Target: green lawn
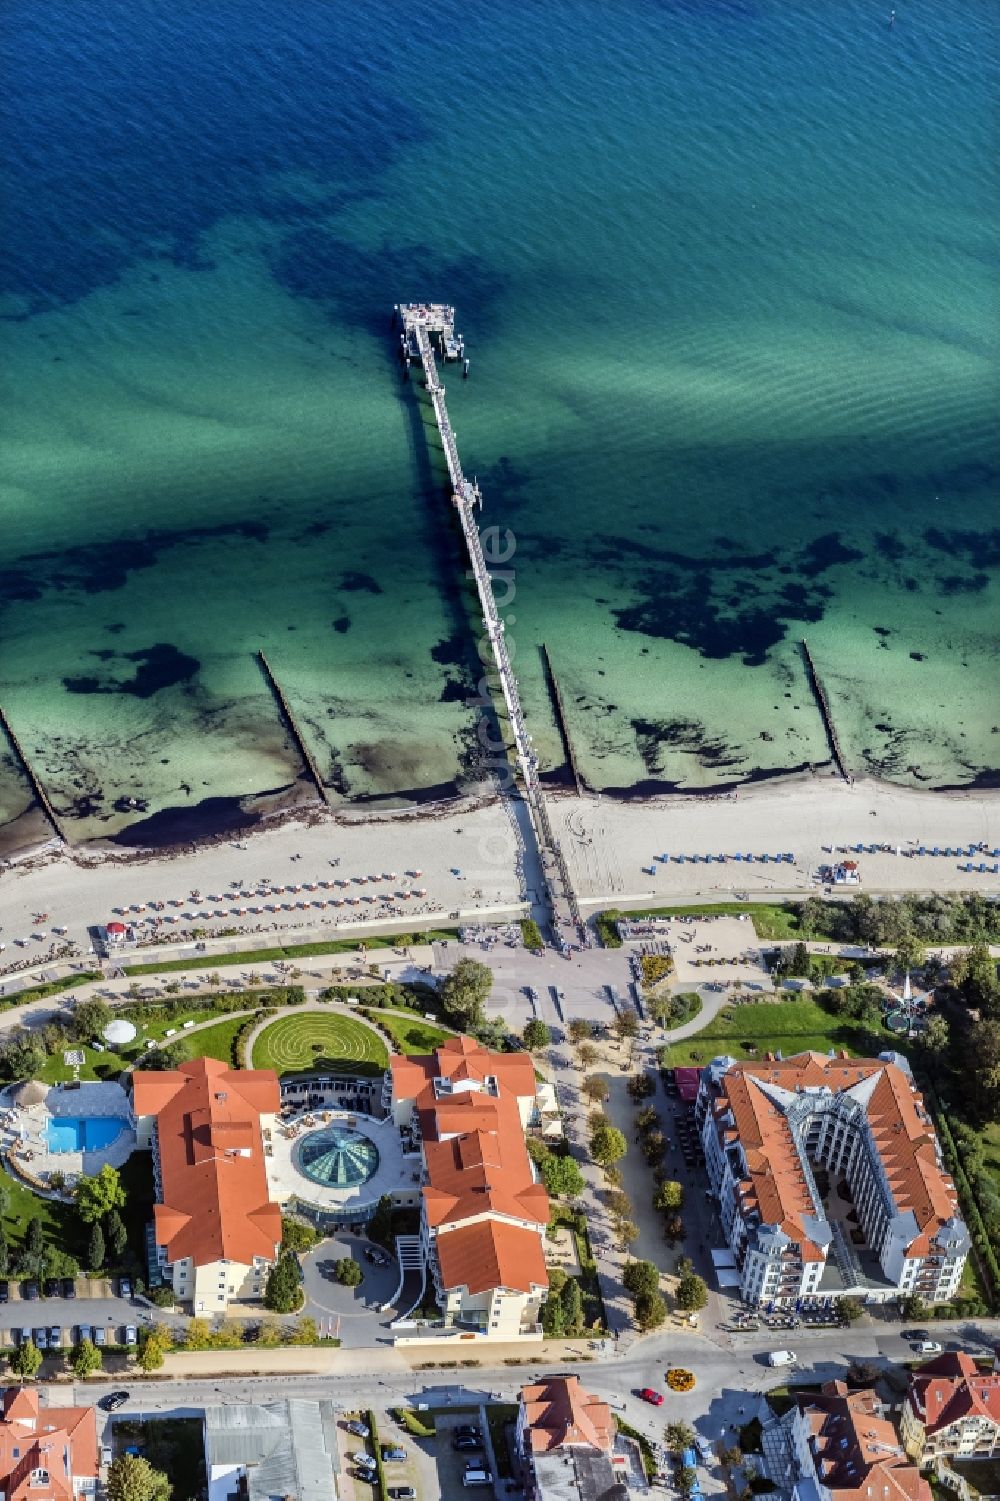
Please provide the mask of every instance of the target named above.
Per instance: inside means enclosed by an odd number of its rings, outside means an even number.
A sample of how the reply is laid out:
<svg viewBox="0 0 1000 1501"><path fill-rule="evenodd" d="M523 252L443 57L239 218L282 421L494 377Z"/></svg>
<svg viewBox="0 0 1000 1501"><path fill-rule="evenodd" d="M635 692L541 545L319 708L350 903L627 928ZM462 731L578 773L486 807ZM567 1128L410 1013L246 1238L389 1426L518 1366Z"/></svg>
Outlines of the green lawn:
<svg viewBox="0 0 1000 1501"><path fill-rule="evenodd" d="M417 1017L407 1017L379 1011L376 1015L380 1025L391 1034L399 1051L405 1054L426 1054L431 1052L455 1033Z"/></svg>
<svg viewBox="0 0 1000 1501"><path fill-rule="evenodd" d="M211 1057L233 1067L233 1042L238 1032L247 1020L245 1016L231 1016L213 1026L189 1033L180 1033L176 1039L172 1038L168 1042L186 1041L191 1057Z"/></svg>
<svg viewBox="0 0 1000 1501"><path fill-rule="evenodd" d="M72 1207L37 1196L17 1178L0 1169L0 1184L8 1198L8 1206L2 1220L4 1230L11 1246L20 1246L28 1223L34 1217L41 1219L51 1242L76 1255L79 1223Z"/></svg>
<svg viewBox="0 0 1000 1501"><path fill-rule="evenodd" d="M985 1147L984 1162L993 1180L996 1191L1000 1194L1000 1122L987 1124L981 1128L981 1132Z"/></svg>
<svg viewBox="0 0 1000 1501"><path fill-rule="evenodd" d="M206 953L188 958L127 966L127 975L153 974L188 970L194 968L218 968L235 965L257 965L278 959L285 960L353 952L362 947L369 951L387 948L408 947L456 938L458 929L430 929L425 932L360 936L352 939L324 941L228 953Z"/></svg>
<svg viewBox="0 0 1000 1501"><path fill-rule="evenodd" d="M321 1070L370 1076L383 1073L388 1066L388 1050L374 1029L351 1017L338 1014L307 1012L277 1019L262 1032L253 1047L253 1064L254 1068L272 1068L282 1075Z"/></svg>
<svg viewBox="0 0 1000 1501"><path fill-rule="evenodd" d="M831 1016L811 998L799 998L778 1003L767 1002L739 1005L721 1013L701 1032L664 1050L668 1054L665 1065L673 1067L705 1063L716 1055L727 1054L738 1058L759 1057L766 1052L782 1051L786 1055L807 1050L826 1052L831 1048L842 1049L853 1055L877 1054L893 1041L889 1033L873 1038L863 1025L847 1018Z"/></svg>

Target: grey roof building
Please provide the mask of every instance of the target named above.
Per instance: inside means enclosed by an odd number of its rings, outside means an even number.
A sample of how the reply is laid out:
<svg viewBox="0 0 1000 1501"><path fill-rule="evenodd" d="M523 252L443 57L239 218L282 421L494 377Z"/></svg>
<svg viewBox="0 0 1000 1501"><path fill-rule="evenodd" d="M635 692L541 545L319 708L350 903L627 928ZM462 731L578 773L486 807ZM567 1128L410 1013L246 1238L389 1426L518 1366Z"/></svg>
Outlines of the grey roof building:
<svg viewBox="0 0 1000 1501"><path fill-rule="evenodd" d="M228 1501L236 1496L241 1501L338 1501L336 1474L338 1467L335 1415L331 1402L300 1399L288 1399L260 1405L232 1404L205 1409L205 1451L210 1501Z"/></svg>

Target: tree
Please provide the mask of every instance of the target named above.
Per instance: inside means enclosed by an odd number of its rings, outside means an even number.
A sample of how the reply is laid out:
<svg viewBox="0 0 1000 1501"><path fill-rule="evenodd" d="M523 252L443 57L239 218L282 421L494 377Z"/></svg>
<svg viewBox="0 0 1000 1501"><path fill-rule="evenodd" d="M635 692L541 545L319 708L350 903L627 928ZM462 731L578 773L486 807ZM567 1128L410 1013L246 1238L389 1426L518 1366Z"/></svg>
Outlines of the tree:
<svg viewBox="0 0 1000 1501"><path fill-rule="evenodd" d="M208 1322L203 1318L193 1318L188 1321L185 1332L185 1348L189 1350L201 1350L209 1348L211 1343L211 1331Z"/></svg>
<svg viewBox="0 0 1000 1501"><path fill-rule="evenodd" d="M527 1136L525 1140L526 1148L529 1156L533 1163L540 1167L552 1154L548 1144L540 1136Z"/></svg>
<svg viewBox="0 0 1000 1501"><path fill-rule="evenodd" d="M911 972L916 970L921 966L926 948L922 941L911 932L903 934L896 948L896 962L902 972Z"/></svg>
<svg viewBox="0 0 1000 1501"><path fill-rule="evenodd" d="M590 1144L591 1155L596 1163L603 1166L611 1166L626 1155L627 1145L623 1132L607 1123L601 1123L596 1126L591 1135Z"/></svg>
<svg viewBox="0 0 1000 1501"><path fill-rule="evenodd" d="M696 1436L694 1430L684 1422L672 1422L666 1426L664 1438L668 1448L671 1452L678 1455L694 1445Z"/></svg>
<svg viewBox="0 0 1000 1501"><path fill-rule="evenodd" d="M308 1222L294 1217L282 1215L282 1248L299 1253L306 1252L314 1247L320 1239L319 1232Z"/></svg>
<svg viewBox="0 0 1000 1501"><path fill-rule="evenodd" d="M639 1019L636 1010L630 1007L624 1007L616 1016L613 1023L614 1030L619 1040L624 1042L635 1037L639 1030Z"/></svg>
<svg viewBox="0 0 1000 1501"><path fill-rule="evenodd" d="M105 1240L100 1221L95 1221L92 1226L88 1246L88 1269L93 1273L99 1273L104 1266L106 1258Z"/></svg>
<svg viewBox="0 0 1000 1501"><path fill-rule="evenodd" d="M44 1253L45 1241L45 1235L44 1226L41 1218L36 1216L29 1221L26 1230L25 1245L28 1252L33 1256L40 1256Z"/></svg>
<svg viewBox="0 0 1000 1501"><path fill-rule="evenodd" d="M909 1320L924 1320L927 1315L927 1303L916 1293L909 1295L902 1300L901 1309L903 1318Z"/></svg>
<svg viewBox="0 0 1000 1501"><path fill-rule="evenodd" d="M646 1260L630 1260L623 1269L622 1278L626 1290L635 1297L645 1294L651 1294L659 1291L660 1272L654 1263Z"/></svg>
<svg viewBox="0 0 1000 1501"><path fill-rule="evenodd" d="M13 1374L23 1381L33 1379L42 1364L43 1356L41 1351L30 1340L18 1346L10 1355L10 1367Z"/></svg>
<svg viewBox="0 0 1000 1501"><path fill-rule="evenodd" d="M837 1302L837 1310L841 1318L847 1323L852 1323L862 1317L864 1311L863 1306L859 1299L852 1297L840 1297Z"/></svg>
<svg viewBox="0 0 1000 1501"><path fill-rule="evenodd" d="M541 1176L545 1187L549 1194L555 1197L573 1197L582 1193L584 1186L584 1178L576 1161L571 1156L559 1156L552 1154L541 1164Z"/></svg>
<svg viewBox="0 0 1000 1501"><path fill-rule="evenodd" d="M69 1363L75 1377L80 1380L84 1380L102 1368L103 1359L101 1350L89 1339L84 1339L74 1346Z"/></svg>
<svg viewBox="0 0 1000 1501"><path fill-rule="evenodd" d="M656 1292L640 1294L634 1301L634 1314L637 1327L644 1333L659 1327L665 1322L667 1315L667 1305L662 1295Z"/></svg>
<svg viewBox="0 0 1000 1501"><path fill-rule="evenodd" d="M69 1024L70 1037L75 1041L86 1042L100 1035L113 1018L112 1008L98 996L90 999L78 1001L72 1011Z"/></svg>
<svg viewBox="0 0 1000 1501"><path fill-rule="evenodd" d="M686 1233L685 1223L682 1216L677 1213L671 1213L664 1217L664 1237L672 1244L684 1238Z"/></svg>
<svg viewBox="0 0 1000 1501"><path fill-rule="evenodd" d="M679 1308L688 1312L696 1311L705 1307L707 1302L707 1287L705 1281L695 1273L689 1272L680 1278L676 1291L676 1300Z"/></svg>
<svg viewBox="0 0 1000 1501"><path fill-rule="evenodd" d="M542 1308L541 1321L544 1334L549 1337L560 1337L564 1335L566 1327L565 1312L561 1297L550 1294Z"/></svg>
<svg viewBox="0 0 1000 1501"><path fill-rule="evenodd" d="M628 1194L619 1188L613 1188L606 1191L604 1197L609 1214L616 1219L633 1218L633 1207L632 1202Z"/></svg>
<svg viewBox="0 0 1000 1501"><path fill-rule="evenodd" d="M106 1487L107 1501L169 1501L172 1489L169 1481L163 1473L154 1469L145 1458L125 1452L115 1458L109 1468Z"/></svg>
<svg viewBox="0 0 1000 1501"><path fill-rule="evenodd" d="M609 1097L610 1089L605 1077L598 1074L589 1074L584 1079L581 1086L581 1092L586 1099L594 1103L602 1103Z"/></svg>
<svg viewBox="0 0 1000 1501"><path fill-rule="evenodd" d="M655 1077L651 1071L643 1071L631 1075L628 1081L627 1088L630 1097L637 1103L654 1095L656 1091L656 1082Z"/></svg>
<svg viewBox="0 0 1000 1501"><path fill-rule="evenodd" d="M690 1495L693 1491L697 1482L697 1473L694 1467L687 1465L683 1465L678 1468L675 1477L675 1483L678 1490L682 1495ZM114 1497L109 1500L114 1501Z"/></svg>
<svg viewBox="0 0 1000 1501"><path fill-rule="evenodd" d="M568 1279L568 1274L562 1267L556 1266L552 1266L548 1270L550 1296L560 1293L564 1287Z"/></svg>
<svg viewBox="0 0 1000 1501"><path fill-rule="evenodd" d="M526 1024L523 1030L522 1039L525 1047L530 1051L539 1051L549 1046L551 1042L551 1032L548 1026L541 1020L537 1018L532 1018Z"/></svg>
<svg viewBox="0 0 1000 1501"><path fill-rule="evenodd" d="M80 1275L80 1265L76 1258L60 1248L50 1244L46 1246L42 1262L42 1275L51 1278L65 1278L74 1279Z"/></svg>
<svg viewBox="0 0 1000 1501"><path fill-rule="evenodd" d="M579 1044L592 1038L594 1034L594 1025L592 1021L582 1018L572 1018L568 1023L567 1029L569 1038L573 1044Z"/></svg>
<svg viewBox="0 0 1000 1501"><path fill-rule="evenodd" d="M926 1027L920 1038L921 1045L935 1067L947 1055L950 1044L950 1029L947 1019L939 1014L934 1014L928 1019Z"/></svg>
<svg viewBox="0 0 1000 1501"><path fill-rule="evenodd" d="M560 1298L563 1308L565 1328L567 1333L575 1333L581 1331L584 1325L584 1314L582 1294L579 1283L575 1278L569 1277L561 1291Z"/></svg>
<svg viewBox="0 0 1000 1501"><path fill-rule="evenodd" d="M622 1219L615 1222L615 1235L620 1247L624 1251L639 1238L639 1226L633 1221L628 1219Z"/></svg>
<svg viewBox="0 0 1000 1501"><path fill-rule="evenodd" d="M119 1172L107 1162L94 1177L83 1176L79 1179L74 1192L77 1211L83 1221L91 1224L101 1220L112 1211L124 1207L126 1200L125 1192L121 1185Z"/></svg>
<svg viewBox="0 0 1000 1501"><path fill-rule="evenodd" d="M669 1180L660 1184L655 1192L653 1200L653 1207L663 1213L678 1211L683 1207L684 1199L684 1187L678 1182Z"/></svg>
<svg viewBox="0 0 1000 1501"><path fill-rule="evenodd" d="M162 1368L166 1351L170 1349L172 1343L169 1331L164 1325L155 1325L147 1331L140 1344L137 1357L137 1361L141 1369L148 1373Z"/></svg>
<svg viewBox="0 0 1000 1501"><path fill-rule="evenodd" d="M269 1310L278 1313L288 1313L296 1311L300 1305L302 1297L300 1286L301 1280L301 1272L295 1256L288 1252L282 1252L269 1271L265 1288L264 1303Z"/></svg>
<svg viewBox="0 0 1000 1501"><path fill-rule="evenodd" d="M367 1228L370 1239L388 1249L392 1244L392 1223L393 1209L391 1197L383 1194L380 1198Z"/></svg>
<svg viewBox="0 0 1000 1501"><path fill-rule="evenodd" d="M349 1256L338 1259L334 1265L334 1271L337 1281L344 1286L358 1286L363 1279L363 1271L358 1262Z"/></svg>
<svg viewBox="0 0 1000 1501"><path fill-rule="evenodd" d="M10 1259L10 1252L5 1230L3 1228L2 1224L0 1224L0 1277L6 1277L9 1271Z"/></svg>
<svg viewBox="0 0 1000 1501"><path fill-rule="evenodd" d="M441 1001L443 1010L448 1020L459 1029L467 1029L483 1022L485 1004L492 990L493 975L489 966L470 958L462 958L445 978L441 986Z"/></svg>
<svg viewBox="0 0 1000 1501"><path fill-rule="evenodd" d="M578 1052L579 1065L583 1068L592 1068L599 1058L599 1051L595 1045L589 1041L584 1041L579 1045Z"/></svg>
<svg viewBox="0 0 1000 1501"><path fill-rule="evenodd" d="M105 1220L105 1237L114 1262L119 1262L125 1253L127 1245L127 1231L123 1220L118 1210L114 1208L107 1216Z"/></svg>

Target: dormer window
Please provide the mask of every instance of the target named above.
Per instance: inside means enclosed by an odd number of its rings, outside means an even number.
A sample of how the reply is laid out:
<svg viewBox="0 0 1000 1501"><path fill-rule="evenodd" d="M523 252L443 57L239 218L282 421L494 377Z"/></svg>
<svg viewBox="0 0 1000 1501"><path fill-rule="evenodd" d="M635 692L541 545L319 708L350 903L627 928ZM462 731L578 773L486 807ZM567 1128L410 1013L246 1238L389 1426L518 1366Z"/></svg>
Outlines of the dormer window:
<svg viewBox="0 0 1000 1501"><path fill-rule="evenodd" d="M50 1482L50 1478L48 1470L43 1468L36 1468L32 1470L30 1477L30 1484L33 1486L49 1486Z"/></svg>

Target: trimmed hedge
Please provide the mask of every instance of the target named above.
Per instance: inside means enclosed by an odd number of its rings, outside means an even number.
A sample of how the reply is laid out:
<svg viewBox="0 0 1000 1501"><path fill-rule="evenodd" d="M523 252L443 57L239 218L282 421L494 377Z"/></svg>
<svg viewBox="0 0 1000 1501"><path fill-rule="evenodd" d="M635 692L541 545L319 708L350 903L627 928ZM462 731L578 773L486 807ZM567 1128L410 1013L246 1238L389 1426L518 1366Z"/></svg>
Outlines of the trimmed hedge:
<svg viewBox="0 0 1000 1501"><path fill-rule="evenodd" d="M963 1211L968 1223L978 1261L991 1301L992 1308L996 1308L1000 1291L1000 1264L979 1210L974 1191L962 1165L948 1121L935 1094L932 1099L937 1130L943 1144L945 1160L957 1186Z"/></svg>

